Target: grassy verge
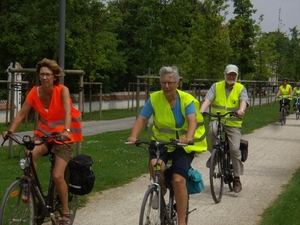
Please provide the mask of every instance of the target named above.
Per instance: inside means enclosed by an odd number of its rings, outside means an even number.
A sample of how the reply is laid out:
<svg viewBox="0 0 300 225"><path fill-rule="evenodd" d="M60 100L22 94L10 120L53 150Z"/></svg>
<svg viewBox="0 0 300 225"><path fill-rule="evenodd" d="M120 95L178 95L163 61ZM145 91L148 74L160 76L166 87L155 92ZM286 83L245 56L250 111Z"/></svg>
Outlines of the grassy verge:
<svg viewBox="0 0 300 225"><path fill-rule="evenodd" d="M286 185L285 190L273 203L270 207L266 209L262 216L262 220L260 225L285 225L283 224L295 225L300 224L299 219L300 197L299 191L300 175L300 169L298 169L291 180L289 184Z"/></svg>
<svg viewBox="0 0 300 225"><path fill-rule="evenodd" d="M124 143L126 139L130 134L130 130L125 130L121 131L104 133L85 137L82 144L81 152L90 155L94 160L93 169L96 175L96 180L93 192L100 192L107 189L123 185L130 182L141 175L147 172L147 167L148 155L147 151L143 149L125 145ZM261 225L272 224L286 224L285 221L296 221L298 213L300 194L297 187L300 181L300 173L299 169L291 181L287 186L286 190L263 215L263 220ZM16 177L22 175L22 171L18 167L19 158L23 156L23 150L18 146L14 146L14 158L8 159L7 147L0 147L0 171L9 171L9 173L1 172L0 193L0 201L4 194L5 190ZM244 119L242 134L247 134L278 120L277 107L271 109L270 105L264 105L260 107L255 106L252 114L252 108L247 109ZM49 177L49 163L47 157L40 157L38 162L39 168L39 174L43 187L46 187ZM107 116L101 115L106 119L110 119L113 114L113 119L127 117L123 115L129 110L122 111L114 110L107 113ZM149 139L151 133L150 129L143 131L140 136L141 139ZM80 205L83 206L86 200L86 196L82 196ZM208 127L207 117L205 121L205 126ZM129 115L130 116L135 116L135 112ZM297 222L292 222L288 224L297 224Z"/></svg>
<svg viewBox="0 0 300 225"><path fill-rule="evenodd" d="M136 115L136 110L128 109L119 109L117 110L103 110L102 112L101 119L99 119L99 112L97 111L89 113L84 113L82 117L83 122L84 121L97 120L111 120L124 118L137 116ZM21 123L16 131L17 132L29 131L34 129L34 124L32 123ZM0 123L0 132L7 131L9 128L9 126L4 123Z"/></svg>

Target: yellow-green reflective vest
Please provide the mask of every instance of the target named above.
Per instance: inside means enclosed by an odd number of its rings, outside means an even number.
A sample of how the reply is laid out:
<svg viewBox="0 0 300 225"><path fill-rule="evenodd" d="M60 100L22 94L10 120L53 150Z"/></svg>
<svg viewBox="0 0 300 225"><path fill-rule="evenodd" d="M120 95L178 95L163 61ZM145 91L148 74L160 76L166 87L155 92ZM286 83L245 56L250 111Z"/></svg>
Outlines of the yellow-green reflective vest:
<svg viewBox="0 0 300 225"><path fill-rule="evenodd" d="M216 88L215 99L212 101L211 106L211 110L213 114L216 114L219 110L221 114L224 114L229 111L238 111L240 106L239 96L243 88L242 84L236 82L233 86L233 87L227 99L226 94L226 92L225 81L221 81L216 83ZM220 120L222 123L232 127L241 127L242 125L242 119L238 118L234 116L230 117L230 115L229 115ZM216 120L218 118L212 117L212 120Z"/></svg>
<svg viewBox="0 0 300 225"><path fill-rule="evenodd" d="M294 97L292 98L297 99L299 96L300 98L300 89L296 87L293 88L294 92Z"/></svg>
<svg viewBox="0 0 300 225"><path fill-rule="evenodd" d="M290 91L291 85L287 84L285 88L284 88L282 84L279 88L281 92L280 95L280 100L282 100L284 98L288 98L286 99L292 100L292 96L290 96Z"/></svg>
<svg viewBox="0 0 300 225"><path fill-rule="evenodd" d="M196 114L197 123L197 127L194 136L194 145L189 145L183 147L188 154L193 151L197 153L207 150L207 143L206 139L204 123L202 114L199 112L200 106L199 101L189 94L183 91L177 90L177 92L181 101L181 112L185 119L184 125L180 128L176 128L176 122L170 106L162 91L153 92L150 96L150 100L154 110L153 116L153 120L154 124L152 128L152 135L151 139L157 141L162 141L167 142L171 139L176 137L176 132L179 137L185 137L188 130L188 125L185 113L185 108L192 102L194 102ZM170 152L174 151L174 148L169 147L168 150Z"/></svg>

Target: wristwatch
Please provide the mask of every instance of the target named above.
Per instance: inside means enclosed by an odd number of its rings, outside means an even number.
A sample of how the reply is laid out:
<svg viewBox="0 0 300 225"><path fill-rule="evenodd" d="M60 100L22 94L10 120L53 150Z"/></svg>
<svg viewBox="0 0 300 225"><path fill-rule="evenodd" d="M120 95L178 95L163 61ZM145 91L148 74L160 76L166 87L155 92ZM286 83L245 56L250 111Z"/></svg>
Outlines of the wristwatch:
<svg viewBox="0 0 300 225"><path fill-rule="evenodd" d="M68 128L66 129L63 130L69 132L70 132L70 129Z"/></svg>

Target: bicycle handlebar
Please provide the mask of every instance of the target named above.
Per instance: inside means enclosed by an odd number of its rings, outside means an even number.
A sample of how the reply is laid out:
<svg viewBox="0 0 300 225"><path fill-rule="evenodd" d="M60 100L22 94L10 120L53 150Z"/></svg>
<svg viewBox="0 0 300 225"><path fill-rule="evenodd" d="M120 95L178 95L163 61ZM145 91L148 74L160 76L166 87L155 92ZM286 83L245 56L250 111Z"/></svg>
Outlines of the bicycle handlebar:
<svg viewBox="0 0 300 225"><path fill-rule="evenodd" d="M42 141L40 142L34 142L36 141L32 140L32 137L28 135L24 135L22 138L22 141L19 140L17 135L9 131L8 131L1 145L2 147L6 141L10 138L12 140L16 143L20 145L24 145L28 150L33 150L34 147L42 144L48 140L50 139L54 139L60 142L64 142L63 141L61 138L61 134L57 132L51 133L50 135L46 135L41 137Z"/></svg>
<svg viewBox="0 0 300 225"><path fill-rule="evenodd" d="M238 114L237 116L237 112L231 111L228 112L224 114L219 113L221 112L217 112L217 114L215 114L208 112L203 112L202 115L204 116L208 115L212 117L217 117L219 119L220 117L220 119L228 115L232 116L236 116L237 118Z"/></svg>
<svg viewBox="0 0 300 225"><path fill-rule="evenodd" d="M170 139L170 141L168 142L149 141L146 141L138 140L134 142L125 142L125 144L133 144L137 146L137 147L142 144L146 144L150 146L153 149L158 149L164 146L168 146L175 147L179 146L194 145L194 143L193 142L189 142L188 144L181 143L177 141L174 139Z"/></svg>
<svg viewBox="0 0 300 225"><path fill-rule="evenodd" d="M279 95L279 96L275 98L290 98L292 96L290 95Z"/></svg>

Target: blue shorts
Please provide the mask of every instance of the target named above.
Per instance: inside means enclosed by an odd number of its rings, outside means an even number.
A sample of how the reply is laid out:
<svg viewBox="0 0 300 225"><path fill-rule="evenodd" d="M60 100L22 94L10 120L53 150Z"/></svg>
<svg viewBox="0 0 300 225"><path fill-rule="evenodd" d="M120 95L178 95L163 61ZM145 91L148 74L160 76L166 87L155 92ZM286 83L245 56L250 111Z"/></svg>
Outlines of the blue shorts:
<svg viewBox="0 0 300 225"><path fill-rule="evenodd" d="M182 147L178 147L180 148L176 148L173 152L167 152L167 148L161 150L160 160L161 159L166 165L170 159L172 161L171 165L171 169L172 173L175 173L180 175L186 179L187 179L188 175L188 172L191 167L191 164L194 158L194 152L191 153L187 153ZM150 160L155 159L156 157L155 152L151 151L150 154Z"/></svg>
<svg viewBox="0 0 300 225"><path fill-rule="evenodd" d="M289 105L290 103L290 99L286 99L285 97L284 101L284 105ZM279 113L281 111L281 107L283 100L282 98L279 102L280 107L279 108Z"/></svg>

